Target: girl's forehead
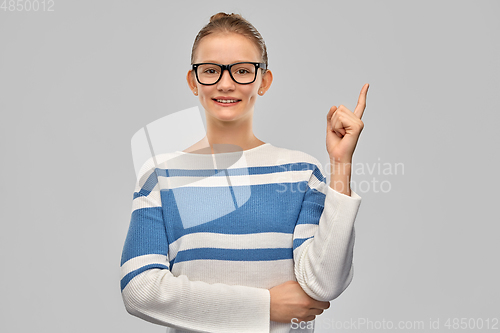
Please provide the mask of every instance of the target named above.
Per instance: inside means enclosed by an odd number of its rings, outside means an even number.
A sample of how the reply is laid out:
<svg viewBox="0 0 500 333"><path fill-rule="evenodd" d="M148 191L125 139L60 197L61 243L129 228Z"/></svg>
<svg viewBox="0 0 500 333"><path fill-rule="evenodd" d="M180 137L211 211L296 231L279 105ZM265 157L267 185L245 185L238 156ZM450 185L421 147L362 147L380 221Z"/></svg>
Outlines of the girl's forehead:
<svg viewBox="0 0 500 333"><path fill-rule="evenodd" d="M197 62L221 62L225 63L229 61L231 62L244 61L260 61L260 57L258 49L247 37L239 34L232 33L230 34L215 34L204 37L200 42L196 51L197 55Z"/></svg>

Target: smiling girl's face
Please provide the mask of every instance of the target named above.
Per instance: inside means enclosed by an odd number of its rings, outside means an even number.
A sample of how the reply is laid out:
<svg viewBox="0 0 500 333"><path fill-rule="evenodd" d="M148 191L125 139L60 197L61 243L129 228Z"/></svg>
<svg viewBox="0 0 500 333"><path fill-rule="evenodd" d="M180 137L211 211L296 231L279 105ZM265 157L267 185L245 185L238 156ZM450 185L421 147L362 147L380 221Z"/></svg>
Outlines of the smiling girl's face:
<svg viewBox="0 0 500 333"><path fill-rule="evenodd" d="M253 112L256 99L260 91L264 93L268 88L272 79L272 75L269 70L263 77L262 70L258 69L256 80L250 84L239 84L232 80L228 71L224 71L220 81L213 85L202 85L197 82L193 69L189 71L187 77L188 83L193 92L197 92L201 103L205 110L207 117L212 117L220 121L234 121L252 117ZM258 48L248 39L244 36L236 33L216 33L203 38L198 45L194 59L195 63L209 62L221 64L229 64L246 61L253 62L262 62ZM237 103L224 104L216 101L217 98L222 98L238 100Z"/></svg>

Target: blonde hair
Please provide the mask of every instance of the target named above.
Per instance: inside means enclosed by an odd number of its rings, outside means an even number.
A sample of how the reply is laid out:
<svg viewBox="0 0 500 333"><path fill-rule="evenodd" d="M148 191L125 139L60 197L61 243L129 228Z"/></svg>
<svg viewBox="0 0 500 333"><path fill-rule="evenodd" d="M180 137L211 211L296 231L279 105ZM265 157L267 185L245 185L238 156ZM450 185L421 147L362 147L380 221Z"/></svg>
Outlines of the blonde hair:
<svg viewBox="0 0 500 333"><path fill-rule="evenodd" d="M227 14L223 12L219 12L219 13L212 15L209 23L202 28L197 35L193 44L191 56L191 64L194 64L194 56L199 43L201 39L211 34L218 33L237 33L246 37L256 45L261 55L261 62L265 63L268 68L268 60L267 49L264 40L261 35L254 26L239 14ZM266 69L262 71L265 73Z"/></svg>

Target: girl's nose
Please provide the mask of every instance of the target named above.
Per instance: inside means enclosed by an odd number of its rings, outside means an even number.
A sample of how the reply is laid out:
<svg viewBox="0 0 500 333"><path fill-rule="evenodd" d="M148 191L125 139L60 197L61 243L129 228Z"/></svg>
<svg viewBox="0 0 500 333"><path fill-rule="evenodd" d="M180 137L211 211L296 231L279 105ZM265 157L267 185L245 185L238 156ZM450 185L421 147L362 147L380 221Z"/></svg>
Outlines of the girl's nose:
<svg viewBox="0 0 500 333"><path fill-rule="evenodd" d="M220 88L226 90L232 88L234 88L235 83L232 79L230 75L229 71L225 70L222 74L222 76L219 82L218 83L218 88Z"/></svg>

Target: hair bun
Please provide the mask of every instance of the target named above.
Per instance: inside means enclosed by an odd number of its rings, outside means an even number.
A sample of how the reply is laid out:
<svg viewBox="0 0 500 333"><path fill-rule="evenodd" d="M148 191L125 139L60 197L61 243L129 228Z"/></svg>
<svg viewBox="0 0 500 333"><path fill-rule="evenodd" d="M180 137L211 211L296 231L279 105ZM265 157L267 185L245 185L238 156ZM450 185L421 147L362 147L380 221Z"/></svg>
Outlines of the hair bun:
<svg viewBox="0 0 500 333"><path fill-rule="evenodd" d="M228 14L224 12L220 12L216 14L215 14L210 17L210 22L212 22L224 17L239 17L239 15L237 14L231 13L233 14Z"/></svg>

